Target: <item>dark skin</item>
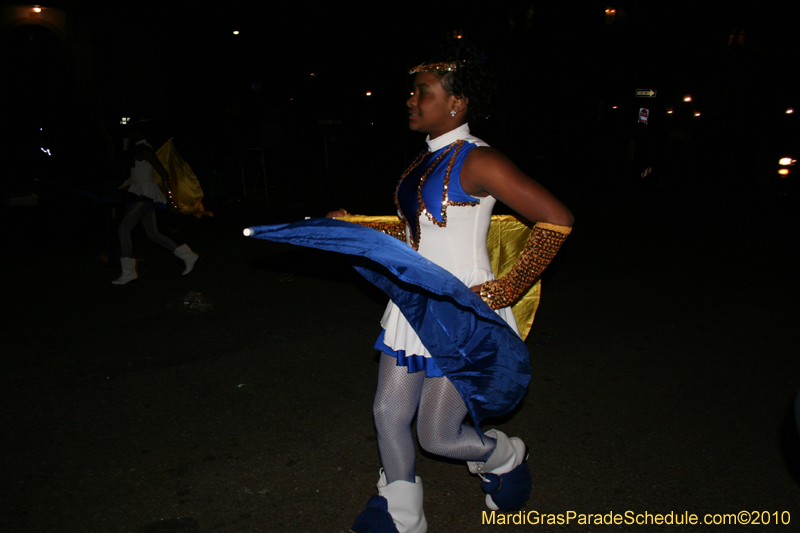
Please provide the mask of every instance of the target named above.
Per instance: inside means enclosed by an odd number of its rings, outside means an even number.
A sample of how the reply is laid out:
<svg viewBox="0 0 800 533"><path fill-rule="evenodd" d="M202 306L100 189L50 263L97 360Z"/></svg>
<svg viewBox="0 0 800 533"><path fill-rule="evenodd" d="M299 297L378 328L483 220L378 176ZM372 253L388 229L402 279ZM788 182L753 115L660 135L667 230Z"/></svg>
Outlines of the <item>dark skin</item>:
<svg viewBox="0 0 800 533"><path fill-rule="evenodd" d="M535 222L543 222L571 227L574 221L572 213L556 198L540 184L529 177L504 155L496 149L489 147L477 147L467 156L461 174L461 184L466 193L476 197L485 197L490 195L501 201L527 220Z"/></svg>
<svg viewBox="0 0 800 533"><path fill-rule="evenodd" d="M528 176L498 150L488 147L477 147L470 152L463 165L460 178L463 190L474 197L485 197L490 195L508 206L522 217L532 222L541 222L571 227L574 221L573 213L540 184ZM407 101L409 112L409 128L427 134L433 139L463 125L466 121L469 98L455 95L447 90L436 76L429 72L416 73L414 84L415 92ZM327 213L329 217L345 215L342 210ZM480 286L470 287L475 293L480 293Z"/></svg>

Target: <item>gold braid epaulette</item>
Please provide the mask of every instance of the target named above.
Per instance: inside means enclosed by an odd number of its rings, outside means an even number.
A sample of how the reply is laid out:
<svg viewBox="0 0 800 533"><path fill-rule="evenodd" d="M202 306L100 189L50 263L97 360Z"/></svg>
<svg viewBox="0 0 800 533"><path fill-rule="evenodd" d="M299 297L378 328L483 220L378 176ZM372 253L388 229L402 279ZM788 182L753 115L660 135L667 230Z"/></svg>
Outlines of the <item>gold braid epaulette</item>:
<svg viewBox="0 0 800 533"><path fill-rule="evenodd" d="M552 260L571 231L571 227L539 222L535 224L525 248L515 264L507 274L498 280L487 281L481 285L480 296L492 309L498 309L511 305L530 288Z"/></svg>
<svg viewBox="0 0 800 533"><path fill-rule="evenodd" d="M406 234L405 223L401 222L354 222L357 224L374 229L381 232L396 238L406 244Z"/></svg>

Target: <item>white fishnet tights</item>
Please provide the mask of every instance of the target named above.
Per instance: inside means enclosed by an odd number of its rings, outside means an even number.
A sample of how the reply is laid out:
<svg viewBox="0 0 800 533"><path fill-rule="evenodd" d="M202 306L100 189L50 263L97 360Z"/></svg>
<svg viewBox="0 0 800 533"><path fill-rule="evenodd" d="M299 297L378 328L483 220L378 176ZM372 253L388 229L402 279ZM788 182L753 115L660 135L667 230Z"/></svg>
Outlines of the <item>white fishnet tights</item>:
<svg viewBox="0 0 800 533"><path fill-rule="evenodd" d="M422 448L429 452L452 459L468 461L485 461L494 450L496 441L485 435L483 443L474 428L463 423L468 411L461 397L450 380L445 377L427 378L424 371L409 373L406 367L398 366L396 358L382 353L380 357L378 384L373 409L381 461L388 483L399 480L414 482L416 453L412 427L413 418L417 413L417 432Z"/></svg>

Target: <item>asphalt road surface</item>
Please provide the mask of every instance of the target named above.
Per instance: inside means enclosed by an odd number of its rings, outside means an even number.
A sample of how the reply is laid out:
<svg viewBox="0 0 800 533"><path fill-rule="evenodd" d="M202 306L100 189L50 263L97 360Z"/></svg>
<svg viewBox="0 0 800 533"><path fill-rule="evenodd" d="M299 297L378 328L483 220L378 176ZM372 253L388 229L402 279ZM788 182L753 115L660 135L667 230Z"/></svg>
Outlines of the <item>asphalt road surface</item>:
<svg viewBox="0 0 800 533"><path fill-rule="evenodd" d="M187 243L202 256L193 273L184 277L171 255L148 242L138 227L133 240L141 279L124 287L109 284L120 272L101 263L98 248L57 219L44 224L30 211L6 212L3 288L3 349L0 529L11 532L345 532L375 490L379 461L371 413L378 359L372 347L386 299L336 255L242 237L242 227L274 221L281 216L257 204L222 207L214 218L183 221L173 226L172 239ZM480 483L463 465L421 453L418 462L430 532L543 531L787 532L800 530L800 453L793 404L800 385L800 360L795 342L798 320L797 214L793 203L772 198L719 198L711 202L645 195L598 194L573 202L576 229L545 276L542 304L529 339L533 379L523 404L510 416L486 424L527 440L534 485L521 525L486 524ZM670 520L750 520L749 525L636 525L659 514ZM200 292L205 308L190 313L183 301L189 291ZM570 524L531 524L546 514L559 515ZM623 524L579 524L580 518L611 520L616 513Z"/></svg>

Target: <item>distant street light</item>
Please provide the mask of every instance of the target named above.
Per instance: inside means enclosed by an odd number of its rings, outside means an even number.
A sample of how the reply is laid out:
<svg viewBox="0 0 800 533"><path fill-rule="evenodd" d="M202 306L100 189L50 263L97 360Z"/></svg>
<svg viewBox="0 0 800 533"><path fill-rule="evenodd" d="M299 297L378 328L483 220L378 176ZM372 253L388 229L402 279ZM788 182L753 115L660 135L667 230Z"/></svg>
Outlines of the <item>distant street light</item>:
<svg viewBox="0 0 800 533"><path fill-rule="evenodd" d="M237 30L235 30L231 33L233 33L233 35L239 35L240 32Z"/></svg>
<svg viewBox="0 0 800 533"><path fill-rule="evenodd" d="M42 8L38 5L36 5L32 7L32 11L36 13L40 13L42 10Z"/></svg>

